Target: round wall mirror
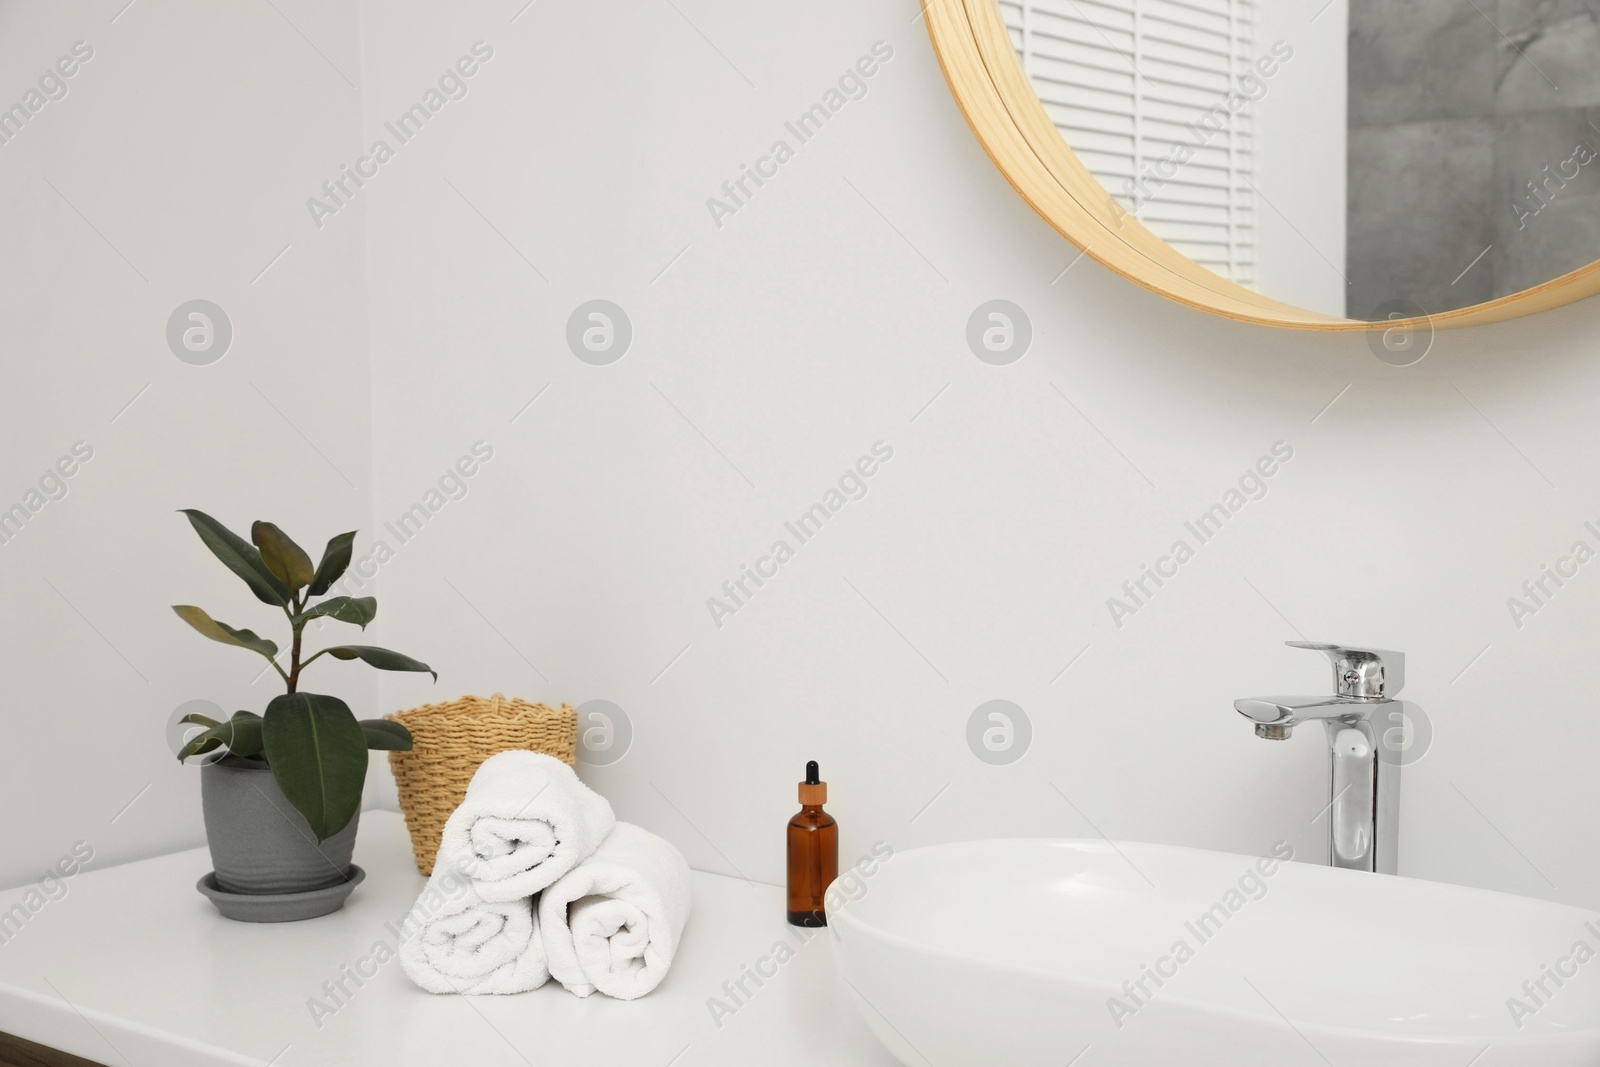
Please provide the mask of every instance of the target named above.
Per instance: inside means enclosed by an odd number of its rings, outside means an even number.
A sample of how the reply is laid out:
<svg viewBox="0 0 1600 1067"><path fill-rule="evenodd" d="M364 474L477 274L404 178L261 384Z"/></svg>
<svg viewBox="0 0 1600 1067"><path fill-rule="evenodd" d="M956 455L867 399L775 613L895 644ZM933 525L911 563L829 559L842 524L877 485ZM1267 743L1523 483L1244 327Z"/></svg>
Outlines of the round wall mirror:
<svg viewBox="0 0 1600 1067"><path fill-rule="evenodd" d="M1237 319L1306 329L1363 330L1421 323L1455 326L1504 320L1600 293L1600 0L989 0L930 0L924 15L956 101L992 159L1033 208L1089 256L1138 283L1191 306Z"/></svg>

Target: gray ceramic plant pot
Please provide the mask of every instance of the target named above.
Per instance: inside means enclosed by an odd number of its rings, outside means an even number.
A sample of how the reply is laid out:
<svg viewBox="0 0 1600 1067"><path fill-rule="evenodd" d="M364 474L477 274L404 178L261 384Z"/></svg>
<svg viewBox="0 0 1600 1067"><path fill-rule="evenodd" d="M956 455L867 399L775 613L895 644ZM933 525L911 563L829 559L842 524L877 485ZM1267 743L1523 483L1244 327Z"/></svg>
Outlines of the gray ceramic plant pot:
<svg viewBox="0 0 1600 1067"><path fill-rule="evenodd" d="M348 879L360 814L341 831L319 845L306 819L289 804L265 762L230 756L202 768L202 797L204 820L218 888L226 892L249 894L304 893L345 883Z"/></svg>

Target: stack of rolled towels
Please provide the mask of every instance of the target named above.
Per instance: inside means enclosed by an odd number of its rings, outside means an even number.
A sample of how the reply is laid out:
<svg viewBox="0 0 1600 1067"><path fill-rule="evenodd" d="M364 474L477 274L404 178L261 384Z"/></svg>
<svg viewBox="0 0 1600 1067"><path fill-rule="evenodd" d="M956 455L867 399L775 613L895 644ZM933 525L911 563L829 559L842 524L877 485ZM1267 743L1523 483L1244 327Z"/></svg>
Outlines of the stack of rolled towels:
<svg viewBox="0 0 1600 1067"><path fill-rule="evenodd" d="M617 822L609 802L583 784L569 766L554 757L521 750L498 753L482 764L469 786L465 800L446 823L432 876L408 917L399 953L404 971L418 986L433 993L510 994L536 989L552 977L580 997L598 991L618 999L636 999L660 984L671 965L690 911L691 891L687 863L671 843L635 825Z"/></svg>

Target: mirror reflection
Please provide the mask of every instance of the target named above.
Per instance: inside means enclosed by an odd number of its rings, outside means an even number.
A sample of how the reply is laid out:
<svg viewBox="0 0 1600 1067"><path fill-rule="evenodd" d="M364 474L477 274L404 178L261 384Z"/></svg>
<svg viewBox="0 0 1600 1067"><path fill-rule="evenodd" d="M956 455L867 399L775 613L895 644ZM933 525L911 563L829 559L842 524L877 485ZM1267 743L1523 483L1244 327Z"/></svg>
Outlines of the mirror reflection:
<svg viewBox="0 0 1600 1067"><path fill-rule="evenodd" d="M999 9L1030 83L1065 141L1127 214L1197 263L1249 289L1308 310L1369 321L1457 309L1524 291L1600 259L1600 0L1000 0Z"/></svg>

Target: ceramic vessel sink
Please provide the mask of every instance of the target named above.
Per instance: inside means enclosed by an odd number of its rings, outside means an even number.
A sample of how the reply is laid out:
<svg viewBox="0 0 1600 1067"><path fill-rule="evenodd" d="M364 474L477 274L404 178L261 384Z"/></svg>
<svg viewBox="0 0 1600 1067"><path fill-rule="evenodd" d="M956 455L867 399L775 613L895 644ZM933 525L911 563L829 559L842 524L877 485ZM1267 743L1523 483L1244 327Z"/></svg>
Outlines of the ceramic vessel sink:
<svg viewBox="0 0 1600 1067"><path fill-rule="evenodd" d="M1013 1066L1342 1067L1595 1067L1600 1058L1600 913L1482 890L1278 860L1157 845L1079 840L1000 840L942 845L899 853L876 870L853 900L839 894L828 909L838 966L870 1028L902 1063L919 1067Z"/></svg>

